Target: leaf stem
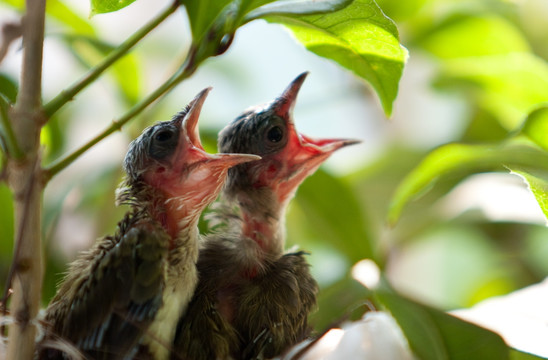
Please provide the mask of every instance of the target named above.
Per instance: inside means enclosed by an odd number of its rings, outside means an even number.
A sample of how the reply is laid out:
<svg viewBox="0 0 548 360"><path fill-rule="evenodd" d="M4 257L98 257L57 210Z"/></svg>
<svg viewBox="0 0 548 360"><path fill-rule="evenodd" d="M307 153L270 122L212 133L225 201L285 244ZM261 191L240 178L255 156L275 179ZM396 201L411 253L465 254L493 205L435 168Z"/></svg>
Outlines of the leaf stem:
<svg viewBox="0 0 548 360"><path fill-rule="evenodd" d="M180 82L192 75L196 68L193 64L192 59L192 51L180 68L165 82L140 102L134 106L126 113L116 120L113 121L111 125L72 153L44 169L44 180L46 184L50 179L69 165L84 153L99 142L114 132L121 129L126 123L137 115L160 97L169 91Z"/></svg>
<svg viewBox="0 0 548 360"><path fill-rule="evenodd" d="M162 22L177 9L179 5L178 1L173 1L172 4L157 16L127 39L117 48L110 53L102 62L93 68L77 82L67 89L64 90L44 106L44 114L49 118L83 89L94 81L107 69L115 62L127 53L129 50Z"/></svg>

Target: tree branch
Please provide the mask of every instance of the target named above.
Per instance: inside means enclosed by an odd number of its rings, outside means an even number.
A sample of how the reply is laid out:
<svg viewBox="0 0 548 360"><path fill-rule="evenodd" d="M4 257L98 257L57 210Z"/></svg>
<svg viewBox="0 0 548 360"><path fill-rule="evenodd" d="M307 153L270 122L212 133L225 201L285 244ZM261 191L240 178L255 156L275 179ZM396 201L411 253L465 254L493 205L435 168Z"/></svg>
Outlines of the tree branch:
<svg viewBox="0 0 548 360"><path fill-rule="evenodd" d="M75 95L94 81L107 69L115 62L122 57L136 44L161 23L178 8L179 4L176 0L172 4L147 24L141 28L114 50L99 64L93 68L77 82L67 89L64 90L58 95L44 106L44 113L48 119L65 104L73 99Z"/></svg>
<svg viewBox="0 0 548 360"><path fill-rule="evenodd" d="M33 323L38 313L41 298L43 266L41 238L41 196L43 188L40 178L40 163L39 134L44 119L41 112L41 83L45 12L45 0L26 0L26 13L23 19L23 55L20 88L15 106L8 114L14 133L23 155L21 159L8 158L8 182L14 196L16 243L17 253L13 260L13 295L10 302L10 312L15 322L9 327L8 359L16 359L29 360L33 358L35 336L36 330Z"/></svg>

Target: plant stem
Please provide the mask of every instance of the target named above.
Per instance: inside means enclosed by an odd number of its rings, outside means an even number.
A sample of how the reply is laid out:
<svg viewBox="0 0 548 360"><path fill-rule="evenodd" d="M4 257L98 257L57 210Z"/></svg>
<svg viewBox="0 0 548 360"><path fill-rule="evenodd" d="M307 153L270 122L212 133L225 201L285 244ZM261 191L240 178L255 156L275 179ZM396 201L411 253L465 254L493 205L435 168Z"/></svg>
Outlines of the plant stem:
<svg viewBox="0 0 548 360"><path fill-rule="evenodd" d="M94 81L107 69L115 62L122 57L136 44L161 23L178 8L179 3L175 0L172 4L147 24L141 28L126 40L118 47L109 54L103 61L93 68L77 82L67 89L64 90L44 106L44 114L49 118L83 89Z"/></svg>
<svg viewBox="0 0 548 360"><path fill-rule="evenodd" d="M188 61L193 57L190 54L183 65L165 82L140 102L134 106L126 113L118 119L113 121L111 125L105 129L88 142L67 156L44 169L44 174L43 178L46 183L54 176L68 166L85 152L99 142L114 132L121 129L124 125L160 97L172 89L176 85L183 80L189 77L195 71L195 67Z"/></svg>
<svg viewBox="0 0 548 360"><path fill-rule="evenodd" d="M16 253L14 257L12 285L13 293L10 304L10 312L15 322L9 327L8 359L29 360L33 358L36 329L34 324L39 308L42 288L43 258L41 242L41 199L43 184L40 180L40 158L39 135L44 118L41 109L41 84L45 13L45 0L26 0L26 11L23 22L23 53L21 81L16 103L9 115L15 137L24 156L18 160L9 157L7 176L9 185L14 196Z"/></svg>

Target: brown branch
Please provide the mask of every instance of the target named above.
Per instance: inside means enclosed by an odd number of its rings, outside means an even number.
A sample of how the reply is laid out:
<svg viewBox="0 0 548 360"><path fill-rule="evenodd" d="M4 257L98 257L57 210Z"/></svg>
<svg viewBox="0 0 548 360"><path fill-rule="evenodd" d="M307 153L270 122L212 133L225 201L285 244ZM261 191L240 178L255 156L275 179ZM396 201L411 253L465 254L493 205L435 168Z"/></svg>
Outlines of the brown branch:
<svg viewBox="0 0 548 360"><path fill-rule="evenodd" d="M16 239L17 254L13 261L13 292L10 302L10 312L15 322L9 326L8 359L30 360L33 358L36 329L33 323L38 313L41 298L43 265L41 238L41 198L43 187L39 166L40 162L39 136L44 117L41 112L41 83L45 12L45 0L26 0L26 13L23 19L23 55L20 88L16 103L9 116L16 139L24 156L18 160L10 157L8 163L8 182L14 196Z"/></svg>
<svg viewBox="0 0 548 360"><path fill-rule="evenodd" d="M7 312L7 301L12 289L13 279L18 261L16 260L21 258L21 249L23 242L22 240L25 233L24 222L20 222L19 225L20 226L17 232L17 238L15 243L14 256L14 260L10 266L3 294L0 300L0 315L6 316ZM23 218L28 218L30 209L31 193L32 185L35 181L35 172L32 172L28 180L26 187L26 193L23 202ZM4 332L4 326L0 326L0 337ZM34 167L37 169L39 164L35 161Z"/></svg>

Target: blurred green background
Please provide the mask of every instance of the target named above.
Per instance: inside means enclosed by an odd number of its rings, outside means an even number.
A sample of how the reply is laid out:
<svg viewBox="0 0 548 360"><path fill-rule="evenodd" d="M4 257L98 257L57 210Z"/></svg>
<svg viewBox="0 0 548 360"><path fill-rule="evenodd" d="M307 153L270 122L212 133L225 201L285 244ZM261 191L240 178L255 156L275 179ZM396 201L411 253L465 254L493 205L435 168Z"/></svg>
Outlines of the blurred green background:
<svg viewBox="0 0 548 360"><path fill-rule="evenodd" d="M310 136L348 137L362 140L362 144L339 152L301 186L287 216L288 247L295 245L310 252L312 270L321 285L320 311L313 318L318 329L341 316L363 301L364 289L350 279L350 269L360 259L373 258L398 291L444 310L470 306L486 298L507 293L542 280L548 273L548 231L540 209L522 179L506 172L476 174L478 169L466 166L438 178L428 192L404 208L400 221L390 227L386 217L394 191L403 178L433 149L449 142L497 144L514 133L531 110L548 99L548 3L544 0L505 1L501 0L380 0L378 5L398 24L401 40L410 53L391 120L385 118L373 90L334 64L305 51L283 28L261 21L250 23L239 30L233 45L225 55L207 61L195 75L124 128L91 150L49 184L44 197L44 244L47 258L43 300L46 305L69 262L98 237L112 232L126 209L114 207L114 190L121 180L121 163L128 143L146 126L169 117L183 107L202 87L215 87L207 101L199 124L207 151L214 152L217 131L247 107L271 100L301 71L312 71L301 91L295 111L297 129ZM84 142L160 83L186 53L190 38L181 10L112 69L49 122L42 137L46 163ZM88 18L89 8L80 1L48 1L48 22L45 45L44 96L46 101L71 83L169 1L140 0L120 12ZM0 279L6 278L13 248L12 194L0 183ZM14 94L20 62L20 44L14 44L0 67L0 87L4 93ZM18 1L0 0L1 21L6 22L17 17Z"/></svg>

